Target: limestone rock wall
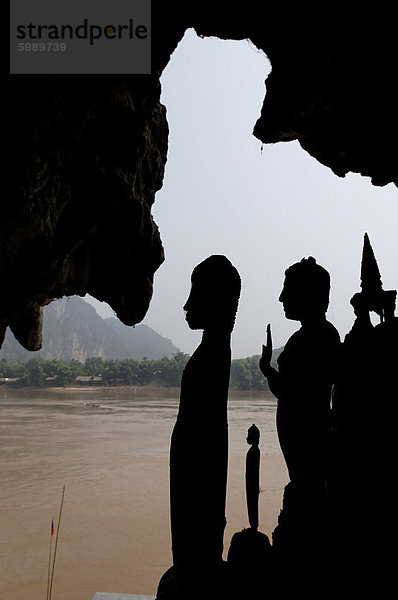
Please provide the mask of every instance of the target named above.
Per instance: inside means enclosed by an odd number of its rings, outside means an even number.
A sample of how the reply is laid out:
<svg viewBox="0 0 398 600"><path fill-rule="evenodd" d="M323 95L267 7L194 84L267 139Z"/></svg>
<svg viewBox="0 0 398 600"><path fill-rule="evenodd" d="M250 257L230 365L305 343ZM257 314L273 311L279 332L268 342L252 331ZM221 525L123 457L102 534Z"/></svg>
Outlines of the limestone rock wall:
<svg viewBox="0 0 398 600"><path fill-rule="evenodd" d="M124 323L132 325L143 319L151 296L153 274L163 260L163 251L158 230L152 218L151 209L156 191L161 187L166 159L168 129L164 108L159 102L160 87L152 79L139 82L108 79L64 80L55 81L44 78L31 79L29 86L26 79L18 79L13 87L13 113L15 117L15 135L11 159L12 173L7 212L2 218L0 237L0 262L3 285L1 305L1 321L10 324L17 338L30 350L41 343L18 332L25 328L17 326L22 314L34 321L33 312L53 298L68 295L89 293L111 305Z"/></svg>

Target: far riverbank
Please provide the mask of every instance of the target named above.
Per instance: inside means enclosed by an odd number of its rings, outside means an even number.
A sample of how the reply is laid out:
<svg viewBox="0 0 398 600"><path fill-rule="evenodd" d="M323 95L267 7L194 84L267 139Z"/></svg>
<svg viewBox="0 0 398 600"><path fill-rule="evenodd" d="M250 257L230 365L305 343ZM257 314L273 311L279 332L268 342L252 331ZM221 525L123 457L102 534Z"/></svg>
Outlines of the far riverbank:
<svg viewBox="0 0 398 600"><path fill-rule="evenodd" d="M151 385L141 386L128 386L119 385L115 386L95 385L91 386L87 385L75 386L54 386L50 387L21 386L2 384L0 387L0 393L3 391L29 392L36 393L42 392L46 394L55 392L58 393L85 392L90 393L104 392L118 390L126 392L138 393L150 396L161 391L164 395L179 396L180 392L180 387L172 387ZM229 391L229 397L240 397L240 398L256 396L263 396L268 399L273 399L275 398L269 390L262 391L257 389L252 389L244 390L230 386Z"/></svg>

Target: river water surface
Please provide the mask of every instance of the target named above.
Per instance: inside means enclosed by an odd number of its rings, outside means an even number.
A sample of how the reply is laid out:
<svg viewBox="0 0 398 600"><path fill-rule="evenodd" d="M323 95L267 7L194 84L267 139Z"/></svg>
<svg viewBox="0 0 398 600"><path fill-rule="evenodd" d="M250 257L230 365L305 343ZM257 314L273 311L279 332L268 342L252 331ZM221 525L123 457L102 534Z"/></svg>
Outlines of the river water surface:
<svg viewBox="0 0 398 600"><path fill-rule="evenodd" d="M91 600L97 591L139 594L155 594L159 578L171 564L168 493L168 455L170 438L178 408L179 389L149 388L15 390L2 386L0 394L0 600L46 600L51 519L57 524L63 486L65 492L53 584L52 600ZM260 530L270 536L276 524L287 474L280 452L275 429L275 400L270 394L257 392L231 392L229 404L229 429L230 453L225 541L225 556L232 534L248 526L245 500L244 477L245 454L248 448L245 440L248 427L254 422L261 431ZM57 531L51 540L53 551Z"/></svg>

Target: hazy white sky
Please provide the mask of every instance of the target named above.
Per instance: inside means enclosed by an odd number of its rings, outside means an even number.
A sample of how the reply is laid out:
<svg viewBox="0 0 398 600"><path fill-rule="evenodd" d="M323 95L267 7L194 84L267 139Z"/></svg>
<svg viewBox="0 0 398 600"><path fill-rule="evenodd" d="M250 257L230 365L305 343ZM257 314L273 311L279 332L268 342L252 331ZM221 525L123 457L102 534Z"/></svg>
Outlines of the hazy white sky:
<svg viewBox="0 0 398 600"><path fill-rule="evenodd" d="M144 322L172 341L184 352L192 353L200 340L200 333L188 330L182 309L190 288L190 275L195 265L211 254L225 254L237 268L242 278L242 294L232 341L233 357L238 358L260 353L266 324L271 322L275 347L283 345L299 324L286 320L278 299L286 268L304 257L312 256L330 272L332 284L328 317L343 337L353 323L353 313L348 300L360 287L360 264L364 232L368 233L380 268L384 289L398 289L398 190L393 184L380 189L372 186L369 179L353 174L340 178L307 154L296 141L263 146L251 133L260 112L265 92L265 79L271 68L268 59L247 41L237 42L200 38L190 29L177 48L162 76L162 101L165 105L170 129L168 158L163 188L158 192L153 209L154 218L159 227L165 249L166 260L155 275L154 297ZM103 303L93 302L101 316L110 316L114 313Z"/></svg>

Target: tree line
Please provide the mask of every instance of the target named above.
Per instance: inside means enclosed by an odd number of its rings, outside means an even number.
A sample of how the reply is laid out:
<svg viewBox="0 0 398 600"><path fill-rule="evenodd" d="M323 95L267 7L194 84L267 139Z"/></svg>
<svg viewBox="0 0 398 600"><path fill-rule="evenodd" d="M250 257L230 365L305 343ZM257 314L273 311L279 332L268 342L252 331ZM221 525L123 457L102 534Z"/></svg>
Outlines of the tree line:
<svg viewBox="0 0 398 600"><path fill-rule="evenodd" d="M113 386L138 386L153 385L169 387L179 387L183 370L190 356L182 352L177 352L171 358L165 357L161 359L151 360L145 359L140 361L131 359L119 360L104 359L97 357L89 358L83 363L76 360L69 360L33 358L25 363L13 360L8 361L4 358L0 360L0 383L21 387L25 386L34 387L55 387L86 386L91 384ZM231 366L231 374L230 383L231 387L244 390L261 390L268 389L267 384L258 366L259 355L246 358L233 360Z"/></svg>

